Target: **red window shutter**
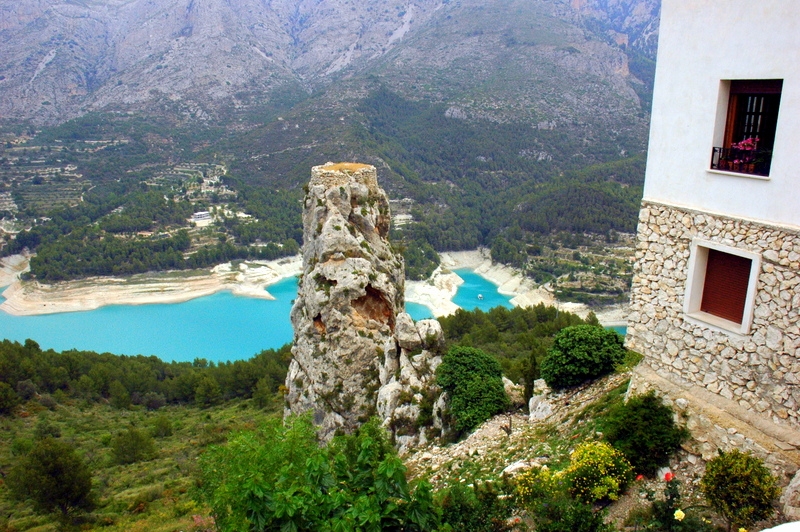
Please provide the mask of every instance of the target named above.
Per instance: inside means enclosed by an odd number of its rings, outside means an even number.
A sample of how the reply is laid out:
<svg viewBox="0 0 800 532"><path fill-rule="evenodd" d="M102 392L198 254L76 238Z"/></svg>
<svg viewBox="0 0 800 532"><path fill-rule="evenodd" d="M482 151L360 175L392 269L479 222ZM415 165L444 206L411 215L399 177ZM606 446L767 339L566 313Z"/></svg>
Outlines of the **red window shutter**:
<svg viewBox="0 0 800 532"><path fill-rule="evenodd" d="M752 260L713 249L709 249L702 301L700 310L736 323L742 323L749 282Z"/></svg>

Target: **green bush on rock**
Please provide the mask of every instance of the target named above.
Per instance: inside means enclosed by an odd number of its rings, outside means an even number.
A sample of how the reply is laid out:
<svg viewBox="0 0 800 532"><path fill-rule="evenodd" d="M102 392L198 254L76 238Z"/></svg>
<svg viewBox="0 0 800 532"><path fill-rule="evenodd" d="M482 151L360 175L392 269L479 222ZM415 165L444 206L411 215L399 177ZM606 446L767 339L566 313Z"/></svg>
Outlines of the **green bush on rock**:
<svg viewBox="0 0 800 532"><path fill-rule="evenodd" d="M457 433L461 434L471 430L490 417L507 409L510 404L503 385L501 367L495 358L478 349L460 346L455 346L448 351L436 372L436 383L450 395L450 412L454 420L454 427Z"/></svg>
<svg viewBox="0 0 800 532"><path fill-rule="evenodd" d="M605 417L604 432L606 439L629 460L637 472L650 476L660 467L668 464L669 457L689 435L687 429L676 426L671 408L665 404L651 391L646 394L630 398L627 403L613 406Z"/></svg>
<svg viewBox="0 0 800 532"><path fill-rule="evenodd" d="M611 373L617 365L623 361L626 351L623 345L623 338L614 331L591 325L577 325L562 329L555 337L553 344L541 365L541 376L551 388L560 389L578 385L586 381Z"/></svg>

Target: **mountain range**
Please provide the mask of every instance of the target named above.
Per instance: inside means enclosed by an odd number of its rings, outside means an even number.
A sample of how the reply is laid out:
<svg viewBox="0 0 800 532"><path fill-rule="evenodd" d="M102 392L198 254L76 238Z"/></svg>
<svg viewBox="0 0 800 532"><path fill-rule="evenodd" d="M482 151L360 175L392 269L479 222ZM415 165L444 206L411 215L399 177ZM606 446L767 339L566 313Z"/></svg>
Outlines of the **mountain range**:
<svg viewBox="0 0 800 532"><path fill-rule="evenodd" d="M315 104L319 108L352 107L349 101L361 99L376 80L409 99L447 103L448 117L497 120L526 120L542 128L621 117L642 135L656 43L660 1L654 0L95 0L0 0L0 118L56 124L92 111L151 111L166 105L188 117L205 120L247 115L264 101L288 100L290 104L321 92L327 95Z"/></svg>

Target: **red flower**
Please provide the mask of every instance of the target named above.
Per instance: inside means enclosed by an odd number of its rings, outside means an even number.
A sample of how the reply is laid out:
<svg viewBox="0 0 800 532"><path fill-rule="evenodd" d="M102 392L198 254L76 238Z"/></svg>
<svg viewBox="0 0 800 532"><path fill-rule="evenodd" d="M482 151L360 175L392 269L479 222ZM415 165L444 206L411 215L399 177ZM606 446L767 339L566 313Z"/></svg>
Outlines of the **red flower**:
<svg viewBox="0 0 800 532"><path fill-rule="evenodd" d="M637 476L635 480L637 481L640 481L644 479L644 475L640 474L638 475Z"/></svg>
<svg viewBox="0 0 800 532"><path fill-rule="evenodd" d="M668 482L672 481L674 479L674 475L673 473L668 471L665 475L664 478L665 481Z"/></svg>

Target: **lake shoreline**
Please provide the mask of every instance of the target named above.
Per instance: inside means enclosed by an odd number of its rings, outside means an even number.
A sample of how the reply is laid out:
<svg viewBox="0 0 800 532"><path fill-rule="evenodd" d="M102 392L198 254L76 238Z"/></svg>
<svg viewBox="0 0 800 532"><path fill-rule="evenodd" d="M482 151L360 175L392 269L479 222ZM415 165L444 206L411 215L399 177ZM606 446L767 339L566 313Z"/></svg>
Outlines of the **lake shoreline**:
<svg viewBox="0 0 800 532"><path fill-rule="evenodd" d="M148 273L125 277L101 277L47 284L31 281L20 281L19 276L27 270L29 256L16 255L0 259L0 286L9 285L1 295L6 299L0 305L0 310L16 317L93 310L109 305L139 305L180 303L228 290L238 296L266 299L274 299L268 291L269 286L289 277L298 276L302 271L302 256L298 255L271 261L242 261L235 269L230 262L210 269ZM463 281L453 270L469 269L498 287L498 292L511 297L511 305L527 307L543 304L557 307L585 318L591 311L588 306L579 303L557 302L548 285L538 286L518 269L492 262L488 249L482 248L477 250L440 253L441 264L427 281L405 281L405 301L425 305L436 318L449 315L461 308L452 300ZM599 321L606 326L624 326L627 322L627 305L614 305L596 311Z"/></svg>
<svg viewBox="0 0 800 532"><path fill-rule="evenodd" d="M21 256L17 255L0 260L0 281L11 282L2 294L5 299L0 306L0 310L12 315L27 316L93 310L109 305L138 305L180 303L228 290L235 295L253 298L274 299L267 287L289 277L297 276L302 270L302 257L298 255L271 261L244 261L234 268L230 262L210 269L162 272L139 274L128 277L98 277L47 284L31 281L21 281L18 276L27 270L27 258L23 257L26 268L22 268Z"/></svg>
<svg viewBox="0 0 800 532"><path fill-rule="evenodd" d="M520 270L501 264L492 262L488 249L482 248L477 250L440 253L441 264L427 281L406 281L406 301L424 305L429 308L435 317L448 316L460 308L452 300L463 281L453 270L469 269L497 286L498 292L511 297L511 305L525 307L535 306L541 303L547 306L556 306L561 310L573 313L585 318L593 310L583 303L558 302L547 284L538 286ZM621 304L604 307L595 311L598 320L605 326L627 326L628 305Z"/></svg>

